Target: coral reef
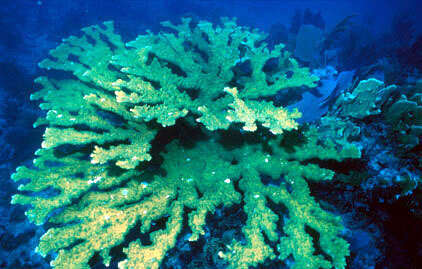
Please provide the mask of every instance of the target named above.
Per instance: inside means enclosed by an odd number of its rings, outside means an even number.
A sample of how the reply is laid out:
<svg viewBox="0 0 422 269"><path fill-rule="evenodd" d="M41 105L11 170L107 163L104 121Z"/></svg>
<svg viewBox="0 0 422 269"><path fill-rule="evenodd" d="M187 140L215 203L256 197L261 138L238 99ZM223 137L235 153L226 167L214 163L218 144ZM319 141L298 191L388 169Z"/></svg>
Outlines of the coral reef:
<svg viewBox="0 0 422 269"><path fill-rule="evenodd" d="M388 87L384 87L384 83L375 79L369 79L360 82L351 92L346 92L340 95L335 104L333 110L341 117L350 117L356 119L362 119L367 116L380 114L382 112L380 108L386 101L389 96L398 88L394 84Z"/></svg>
<svg viewBox="0 0 422 269"><path fill-rule="evenodd" d="M410 96L402 95L390 105L385 113L385 120L389 123L392 128L391 130L395 135L399 144L403 146L403 150L411 150L421 144L420 139L422 136L422 91L414 93Z"/></svg>
<svg viewBox="0 0 422 269"><path fill-rule="evenodd" d="M189 229L188 240L193 242L205 235L206 216L215 213L217 207L242 206L246 219L240 236L218 249L218 256L232 268L246 268L259 265L268 260L277 260L294 268L345 268L349 251L348 244L342 237L343 226L340 218L324 210L310 194L308 183L331 180L335 172L318 164L324 161L342 162L347 159L360 157L360 151L346 140L340 139L341 133L309 126L300 127L295 120L300 117L300 112L275 106L269 99L280 90L306 86L315 88L318 78L310 74L308 68L301 68L281 44L270 51L263 42L266 34L236 25L235 21L226 19L216 26L202 20L196 24L186 17L181 24L162 23L171 30L157 34L149 32L125 44L114 30L112 23L84 28L82 37L71 36L50 53L50 57L40 63L40 67L62 73L59 77L40 77L36 81L42 88L31 96L31 100L41 100L40 108L47 111L46 116L37 120L34 126L46 126L41 149L37 150L33 166L20 166L12 176L13 180L20 182L19 193L13 196L12 203L30 205L26 213L28 219L39 225L47 224L48 229L41 239L36 251L44 256L54 255L51 265L55 268L88 268L97 255L105 266L118 261L119 268L158 268L166 255L176 244L184 229ZM236 74L233 70L245 64L251 72ZM276 64L268 68L268 62L275 60ZM277 211L272 204L286 209Z"/></svg>
<svg viewBox="0 0 422 269"><path fill-rule="evenodd" d="M369 189L380 187L396 187L396 198L409 194L418 187L422 173L420 157L422 131L422 105L421 99L422 87L419 79L414 85L400 86L393 85L387 86L381 81L372 78L360 82L352 91L343 93L337 100L332 110L326 118L334 118L328 126L339 129L343 125L347 126L340 131L364 130L357 139L364 150L368 160L368 172L373 175L365 179L364 188ZM342 122L342 124L335 124L335 122Z"/></svg>

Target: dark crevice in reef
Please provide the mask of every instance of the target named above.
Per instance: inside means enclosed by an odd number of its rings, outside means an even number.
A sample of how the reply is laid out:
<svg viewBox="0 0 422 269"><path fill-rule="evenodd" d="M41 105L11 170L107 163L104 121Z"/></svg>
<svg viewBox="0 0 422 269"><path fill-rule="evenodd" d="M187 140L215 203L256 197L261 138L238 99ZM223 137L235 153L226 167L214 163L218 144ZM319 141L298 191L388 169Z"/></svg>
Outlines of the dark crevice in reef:
<svg viewBox="0 0 422 269"><path fill-rule="evenodd" d="M240 200L243 201L244 197L244 192L241 190L240 185L240 181L241 181L243 177L241 175L240 178L237 180L233 180L233 186L235 191L240 194L242 199Z"/></svg>
<svg viewBox="0 0 422 269"><path fill-rule="evenodd" d="M268 175L261 174L260 176L261 180L262 183L267 186L278 186L276 187L284 186L286 189L288 193L291 193L293 191L292 186L289 182L286 181L284 175L281 175L279 178L275 179Z"/></svg>
<svg viewBox="0 0 422 269"><path fill-rule="evenodd" d="M235 123L227 130L221 130L217 131L218 135L215 137L218 137L217 141L225 148L229 150L237 149L246 144L252 145L257 144L265 145L262 140L262 137L266 136L267 134L266 130L258 129L255 133L239 131L243 128L242 124Z"/></svg>
<svg viewBox="0 0 422 269"><path fill-rule="evenodd" d="M85 36L88 42L89 43L93 46L96 46L97 40L90 36L91 35L86 34ZM78 46L76 46L80 48L82 47Z"/></svg>
<svg viewBox="0 0 422 269"><path fill-rule="evenodd" d="M200 89L196 88L185 88L181 87L179 88L178 88L180 92L184 92L185 93L189 96L191 100L195 100L199 97L200 93Z"/></svg>
<svg viewBox="0 0 422 269"><path fill-rule="evenodd" d="M286 191L290 194L292 193L293 189L293 188L292 184L285 179L285 175L280 175L280 177L276 179L272 178L271 176L265 175L261 175L261 181L264 185L269 186L273 186L280 187L280 186L284 187Z"/></svg>
<svg viewBox="0 0 422 269"><path fill-rule="evenodd" d="M169 61L164 60L157 57L158 60L159 58L160 63L162 63L166 65L171 71L172 73L176 75L184 78L188 77L188 75L181 67L176 64Z"/></svg>
<svg viewBox="0 0 422 269"><path fill-rule="evenodd" d="M201 245L203 242L199 240L195 242L188 241L189 237L191 233L191 230L188 225L188 215L194 210L191 208L187 208L185 207L183 215L183 219L182 223L183 223L182 229L178 236L177 236L175 248L168 251L161 265L161 268L167 268L166 265L172 257L177 255L177 259L179 259L180 263L189 263L194 253L198 254L202 250ZM191 250L193 252L187 252L187 250Z"/></svg>
<svg viewBox="0 0 422 269"><path fill-rule="evenodd" d="M60 191L52 187L48 187L46 188L36 192L30 191L22 191L21 194L31 197L40 197L44 199L46 199L51 198L60 194Z"/></svg>
<svg viewBox="0 0 422 269"><path fill-rule="evenodd" d="M195 44L194 44L190 41L184 41L183 44L185 51L192 51L198 54L200 57L204 62L204 64L207 64L209 59L209 55L208 55L207 51L202 50ZM208 39L208 36L204 33L202 33L202 36L205 38L203 39ZM199 59L194 59L197 64L199 64Z"/></svg>
<svg viewBox="0 0 422 269"><path fill-rule="evenodd" d="M77 63L83 65L84 67L88 67L86 65L81 63L79 60L79 56L76 55L72 53L69 54L67 59L71 62Z"/></svg>
<svg viewBox="0 0 422 269"><path fill-rule="evenodd" d="M202 140L206 140L206 136L201 130L194 127L189 124L186 120L182 119L178 119L175 125L165 128L160 130L152 141L151 146L152 150L151 155L157 154L163 150L165 146L174 140L178 140L180 144L185 147L190 148L194 147L197 142Z"/></svg>
<svg viewBox="0 0 422 269"><path fill-rule="evenodd" d="M218 100L225 97L226 95L226 93L225 92L221 92L210 100L212 100L214 102Z"/></svg>
<svg viewBox="0 0 422 269"><path fill-rule="evenodd" d="M80 244L84 242L84 240L80 239L75 240L74 242L63 248L65 250L69 250Z"/></svg>
<svg viewBox="0 0 422 269"><path fill-rule="evenodd" d="M150 53L149 52L148 57L146 64L149 65L155 60L159 62L162 66L165 66L170 69L171 73L180 77L185 78L188 76L186 72L178 65L165 59L159 57L154 53ZM178 51L171 46L169 42L170 47L174 50L173 51L177 53L177 54L181 54L181 58L182 57L183 51Z"/></svg>
<svg viewBox="0 0 422 269"><path fill-rule="evenodd" d="M81 157L78 158L83 158L80 160L89 160L89 156L94 149L94 145L95 144L91 143L90 144L80 145L66 144L60 145L55 147L53 153L56 158L60 159L76 153L85 153L85 158Z"/></svg>
<svg viewBox="0 0 422 269"><path fill-rule="evenodd" d="M141 203L146 199L152 196L152 194L147 194L140 197L141 198L128 202L126 202L116 206L116 209L124 210L124 209L132 206L133 205L139 204Z"/></svg>
<svg viewBox="0 0 422 269"><path fill-rule="evenodd" d="M270 199L266 199L266 205L275 213L280 217L276 223L277 225L277 231L279 235L279 237L283 236L287 236L286 235L284 232L283 228L285 225L285 220L289 218L289 211L287 207L284 204L280 203L276 203L274 202Z"/></svg>
<svg viewBox="0 0 422 269"><path fill-rule="evenodd" d="M262 71L269 75L276 73L278 70L279 72L279 61L280 61L279 57L272 57L267 60L262 68Z"/></svg>
<svg viewBox="0 0 422 269"><path fill-rule="evenodd" d="M110 64L108 66L107 64L107 69L112 72L118 74L122 80L126 80L128 78L127 75L121 72L120 71L120 67L118 65Z"/></svg>
<svg viewBox="0 0 422 269"><path fill-rule="evenodd" d="M237 63L232 69L233 72L236 79L237 80L242 77L251 77L253 69L252 71L251 61L249 60L245 60L247 61L242 61Z"/></svg>
<svg viewBox="0 0 422 269"><path fill-rule="evenodd" d="M306 143L307 139L305 135L302 133L305 131L305 127L299 127L299 129L297 130L287 131L283 133L283 136L280 142L279 146L280 146L288 153L292 153L296 152L295 147L299 147L298 148Z"/></svg>
<svg viewBox="0 0 422 269"><path fill-rule="evenodd" d="M198 199L201 199L202 198L204 194L201 192L197 186L194 186L194 188L196 192Z"/></svg>
<svg viewBox="0 0 422 269"><path fill-rule="evenodd" d="M110 40L105 34L98 32L99 36L101 41L107 44L107 45L110 49L110 50L114 52L115 51L119 48L111 42L110 41ZM105 30L105 26L101 25L99 25L100 28L104 28L102 29Z"/></svg>
<svg viewBox="0 0 422 269"><path fill-rule="evenodd" d="M108 133L108 130L92 127L85 124L75 124L71 126L64 126L60 125L50 124L49 127L54 127L54 128L63 130L66 129L73 129L76 131L82 131L80 132L87 131L92 132L97 134L101 134Z"/></svg>
<svg viewBox="0 0 422 269"><path fill-rule="evenodd" d="M319 167L331 170L333 171L337 174L348 174L352 172L362 172L366 170L366 163L364 160L360 159L344 159L340 162L336 160L331 159L323 160L317 158L314 158L310 159L304 160L300 162L302 165L313 164L317 164Z"/></svg>
<svg viewBox="0 0 422 269"><path fill-rule="evenodd" d="M107 121L115 127L118 128L126 128L127 125L128 127L128 121L122 117L122 116L115 113L98 108L97 113L100 118Z"/></svg>
<svg viewBox="0 0 422 269"><path fill-rule="evenodd" d="M313 247L314 245L314 251L313 255L318 256L318 255L322 255L323 256L325 260L327 260L331 262L333 261L332 257L325 252L323 250L320 244L320 236L319 232L314 229L308 225L305 225L305 232L312 237Z"/></svg>

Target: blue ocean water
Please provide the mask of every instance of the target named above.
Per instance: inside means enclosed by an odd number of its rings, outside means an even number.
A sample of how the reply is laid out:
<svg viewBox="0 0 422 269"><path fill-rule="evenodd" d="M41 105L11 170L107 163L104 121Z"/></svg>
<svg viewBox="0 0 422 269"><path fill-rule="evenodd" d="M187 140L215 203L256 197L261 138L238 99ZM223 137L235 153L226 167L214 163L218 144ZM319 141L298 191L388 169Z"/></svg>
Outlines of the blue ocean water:
<svg viewBox="0 0 422 269"><path fill-rule="evenodd" d="M353 132L351 141L362 151L360 160L337 164L335 169L338 174L332 182L321 185L310 183L311 192L322 208L340 217L345 228L342 236L350 245L350 255L346 257L347 268L422 268L422 98L422 3L417 0L400 1L298 0L242 0L217 1L197 0L64 0L60 1L44 0L3 0L0 9L0 175L2 186L0 190L0 268L50 268L50 262L57 254L52 252L44 258L34 251L42 235L50 228L51 224L36 226L28 221L25 212L29 207L11 204L11 197L17 193L19 184L9 178L19 165L31 165L35 152L42 142L45 127L33 128L33 123L45 114L38 106L39 102L30 102L30 95L40 86L33 82L36 77L50 75L49 71L39 68L38 63L48 57L48 53L70 35L81 36L81 28L113 20L117 32L127 42L148 31L159 33L164 29L160 22L167 21L179 23L182 17L189 17L195 25L205 20L217 25L222 17L236 18L237 25L258 29L268 34L264 41L271 50L281 42L301 66L308 67L311 73L319 78L317 88L304 87L288 89L270 97L274 104L292 109L297 107L303 114L298 124L324 126L319 122L326 114L335 113L346 118L345 108L348 101L358 96L352 92L363 81L373 78L384 83L379 91L394 85L388 95L380 95L383 103L373 100L374 106L379 112L368 113L364 116L353 116L345 125L342 136ZM242 227L235 218L226 217L227 211L221 209L208 218L207 234L195 244L190 244L184 235L179 236L176 245L167 255L160 268L228 268L212 251L220 249L210 243L215 237L230 237L230 233L221 233L222 226L230 226L233 231L240 231ZM267 261L256 268L289 268L294 261L278 263ZM104 268L97 253L90 263L91 268ZM249 68L240 66L235 72L247 74ZM107 268L118 268L116 261ZM344 96L343 107L337 104ZM320 165L330 166L328 162Z"/></svg>

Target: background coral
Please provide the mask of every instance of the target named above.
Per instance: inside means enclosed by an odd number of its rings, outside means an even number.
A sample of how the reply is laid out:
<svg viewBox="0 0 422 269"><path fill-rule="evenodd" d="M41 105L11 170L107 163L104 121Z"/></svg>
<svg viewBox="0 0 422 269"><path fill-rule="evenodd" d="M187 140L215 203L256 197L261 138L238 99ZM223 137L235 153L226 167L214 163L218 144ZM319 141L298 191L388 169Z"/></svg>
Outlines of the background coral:
<svg viewBox="0 0 422 269"><path fill-rule="evenodd" d="M396 198L409 194L418 187L422 173L419 157L421 149L421 144L420 140L422 136L421 127L421 87L419 82L413 85L400 86L394 85L386 86L383 82L376 79L369 79L360 82L354 89L341 95L337 100L327 118L338 117L337 122L341 122L348 127L349 132L354 129L366 131L359 136L355 136L360 142L368 159L368 168L374 176L365 180L366 188L371 188L383 186L388 187L397 186L399 191L396 190ZM331 123L332 128L340 128L337 124ZM376 131L378 135L373 138Z"/></svg>

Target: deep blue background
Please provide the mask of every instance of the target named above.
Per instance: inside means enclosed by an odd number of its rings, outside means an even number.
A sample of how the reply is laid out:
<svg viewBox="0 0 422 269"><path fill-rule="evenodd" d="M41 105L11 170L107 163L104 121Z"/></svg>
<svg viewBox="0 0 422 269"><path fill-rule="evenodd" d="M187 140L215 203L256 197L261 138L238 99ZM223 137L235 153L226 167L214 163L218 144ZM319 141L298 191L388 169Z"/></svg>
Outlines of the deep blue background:
<svg viewBox="0 0 422 269"><path fill-rule="evenodd" d="M114 20L121 31L129 39L147 29L156 30L162 20L177 20L180 16L189 15L213 21L222 16L237 17L240 24L253 26L268 31L273 24L277 23L288 24L296 9L309 8L316 12L321 12L328 29L337 23L347 15L358 14L357 19L375 34L389 31L392 19L396 13L405 12L410 17L416 17L422 13L422 7L419 0L394 1L390 0L374 0L370 1L358 0L345 0L341 1L331 0L287 0L283 1L265 0L260 1L242 0L221 1L179 0L71 0L62 0L58 1L48 0L3 0L0 9L0 45L13 53L17 50L32 54L39 49L40 44L44 39L57 43L63 38L71 34L76 34L81 27L102 22L106 20ZM418 31L421 32L422 20L416 20ZM29 61L28 65L35 64Z"/></svg>

